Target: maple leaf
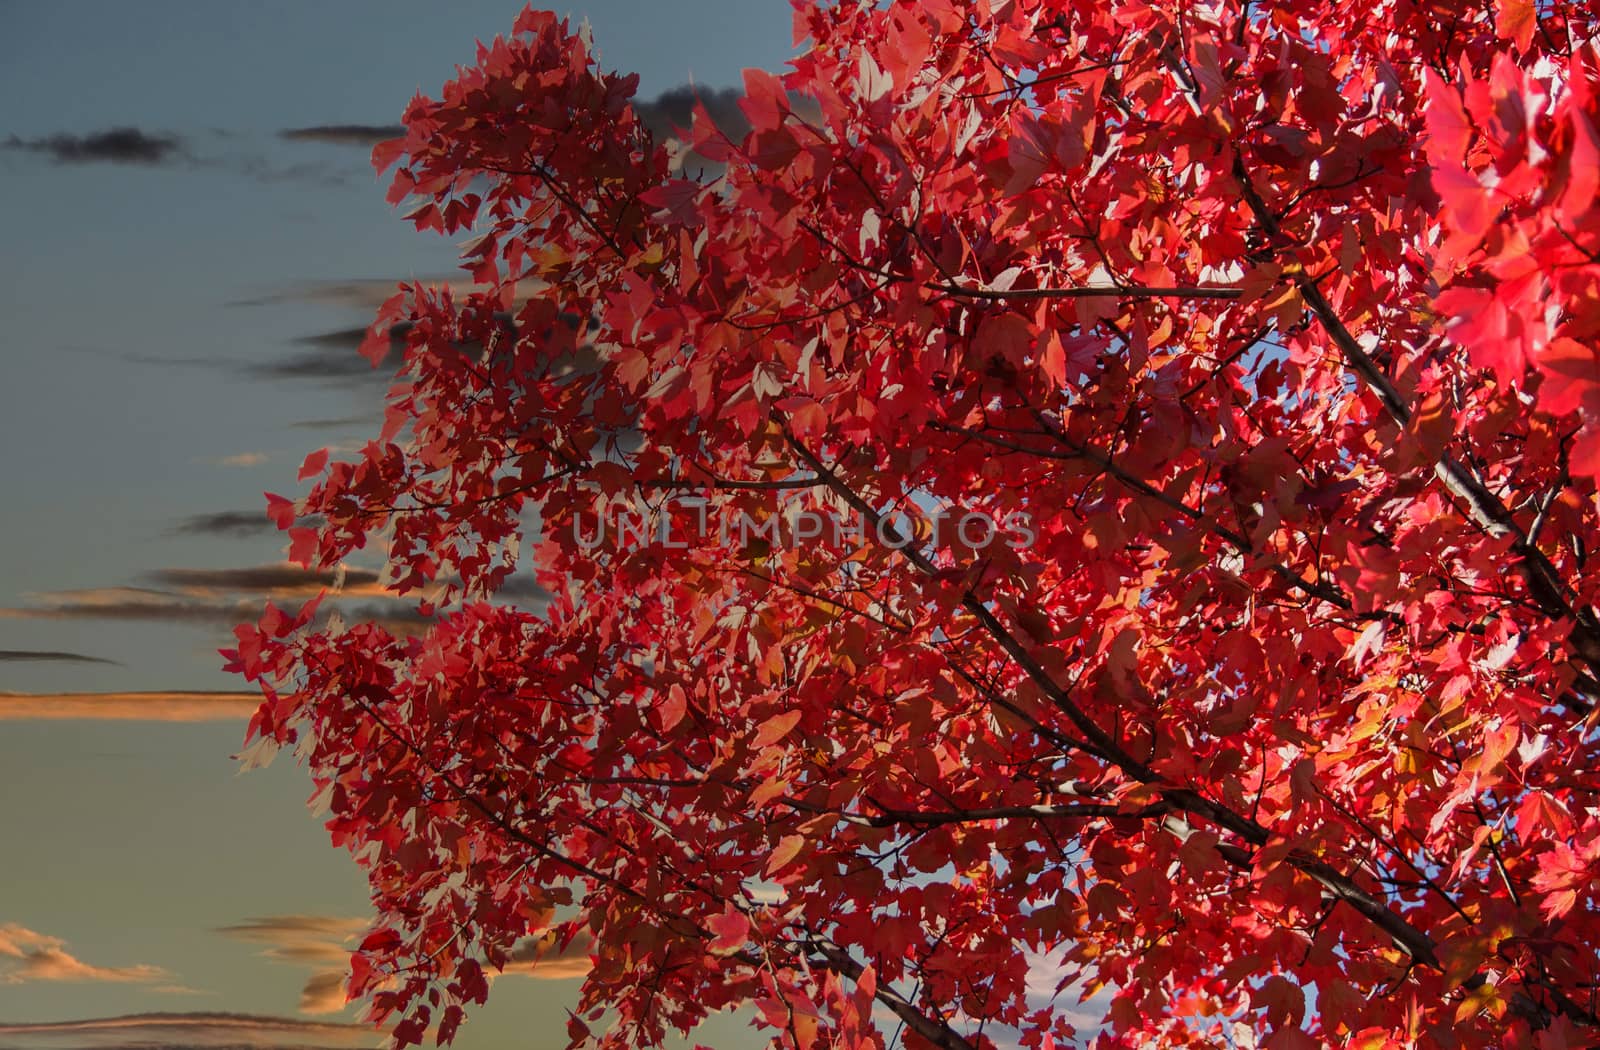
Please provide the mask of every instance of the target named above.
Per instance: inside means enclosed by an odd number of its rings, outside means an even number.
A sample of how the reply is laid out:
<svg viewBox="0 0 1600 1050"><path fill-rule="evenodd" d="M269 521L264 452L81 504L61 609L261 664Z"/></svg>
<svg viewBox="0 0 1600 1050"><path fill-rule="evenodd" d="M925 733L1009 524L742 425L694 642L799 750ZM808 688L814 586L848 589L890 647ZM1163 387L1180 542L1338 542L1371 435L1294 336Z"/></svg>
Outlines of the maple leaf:
<svg viewBox="0 0 1600 1050"><path fill-rule="evenodd" d="M741 950L749 939L750 925L748 918L730 904L726 910L708 922L708 926L714 936L707 947L714 954L726 955Z"/></svg>

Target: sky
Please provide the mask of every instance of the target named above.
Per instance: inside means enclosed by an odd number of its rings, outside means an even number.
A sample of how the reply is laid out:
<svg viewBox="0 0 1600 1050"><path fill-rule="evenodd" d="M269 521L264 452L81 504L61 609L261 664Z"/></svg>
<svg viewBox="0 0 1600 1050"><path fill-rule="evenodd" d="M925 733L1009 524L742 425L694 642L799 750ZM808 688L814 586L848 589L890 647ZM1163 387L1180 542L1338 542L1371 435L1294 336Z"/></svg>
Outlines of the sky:
<svg viewBox="0 0 1600 1050"><path fill-rule="evenodd" d="M5 184L0 260L0 850L0 1048L366 1047L381 1042L341 1001L336 978L368 912L363 876L306 809L310 778L289 759L241 775L235 758L251 706L215 652L264 599L303 600L325 581L284 565L284 544L263 517L263 491L293 493L299 461L316 447L357 447L377 432L383 386L368 374L351 335L400 279L449 275L456 252L448 240L416 233L389 208L366 159L377 126L393 124L416 91L433 94L480 40L511 28L517 4L277 0L273 4L0 2L0 176ZM780 68L792 52L786 0L593 0L561 11L590 21L604 66L641 74L641 97L654 98L690 82L706 89L738 85L742 67ZM457 1037L463 1050L560 1047L581 961L567 961L542 978L508 974ZM376 584L356 567L346 588L355 616L385 612ZM756 1046L756 1035L729 1017L696 1037L716 1047Z"/></svg>

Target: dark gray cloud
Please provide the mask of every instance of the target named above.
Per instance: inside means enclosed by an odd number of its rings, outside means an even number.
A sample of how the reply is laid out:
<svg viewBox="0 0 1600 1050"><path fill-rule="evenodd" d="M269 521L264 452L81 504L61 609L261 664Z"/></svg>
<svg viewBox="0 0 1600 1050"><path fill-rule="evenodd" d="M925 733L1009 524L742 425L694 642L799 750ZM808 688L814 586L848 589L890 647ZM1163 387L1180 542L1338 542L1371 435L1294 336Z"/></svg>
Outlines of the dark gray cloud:
<svg viewBox="0 0 1600 1050"><path fill-rule="evenodd" d="M278 530L276 524L266 517L264 511L230 511L193 515L184 519L169 530L172 535L212 535L241 537L262 534L275 534Z"/></svg>
<svg viewBox="0 0 1600 1050"><path fill-rule="evenodd" d="M366 332L364 327L350 327L298 337L292 342L306 349L276 360L253 363L246 367L250 374L263 378L390 382L393 378L392 370L372 367L371 362L357 352ZM391 336L391 349L400 340Z"/></svg>
<svg viewBox="0 0 1600 1050"><path fill-rule="evenodd" d="M515 604L523 608L542 608L550 599L550 592L540 586L530 573L520 573L506 580L495 592L495 601Z"/></svg>
<svg viewBox="0 0 1600 1050"><path fill-rule="evenodd" d="M343 350L355 350L365 338L367 329L362 326L355 326L297 337L294 342L300 345L331 348Z"/></svg>
<svg viewBox="0 0 1600 1050"><path fill-rule="evenodd" d="M51 662L84 663L110 665L119 665L117 661L75 653L56 651L32 651L0 650L0 662Z"/></svg>
<svg viewBox="0 0 1600 1050"><path fill-rule="evenodd" d="M380 426L383 421L381 416L371 415L345 417L336 419L318 419L298 421L288 424L292 429L299 429L320 430L345 428L359 426L373 428Z"/></svg>
<svg viewBox="0 0 1600 1050"><path fill-rule="evenodd" d="M379 142L399 137L405 134L405 128L399 125L330 124L284 129L279 132L279 137L290 141L327 143L331 144L369 147Z"/></svg>
<svg viewBox="0 0 1600 1050"><path fill-rule="evenodd" d="M364 591L377 589L378 573L365 569L347 568L342 574L334 570L312 570L286 563L285 564L217 569L169 568L146 573L146 579L191 595L219 592L239 592L278 595L288 593L310 594L341 584L346 591Z"/></svg>
<svg viewBox="0 0 1600 1050"><path fill-rule="evenodd" d="M301 162L290 164L279 164L264 156L255 153L233 157L211 158L196 163L200 166L217 168L249 177L263 183L302 183L331 188L341 188L355 185L351 171L320 162Z"/></svg>
<svg viewBox="0 0 1600 1050"><path fill-rule="evenodd" d="M133 588L108 588L92 590L55 592L33 596L32 604L20 607L0 608L0 619L52 622L97 621L143 622L228 630L240 623L254 622L261 616L268 596L249 598L204 597L172 592L142 592ZM348 623L373 622L398 635L416 634L433 620L420 615L414 605L402 600L369 602L358 605L340 605L334 596L319 609L319 624L335 611ZM307 591L276 592L281 605L293 606L296 600L309 596Z"/></svg>
<svg viewBox="0 0 1600 1050"><path fill-rule="evenodd" d="M353 308L364 313L374 311L399 290L400 281L394 278L354 278L316 281L282 288L259 295L230 301L223 305L239 307L310 303ZM472 281L456 275L444 275L407 277L407 282L415 280L427 286L445 287L458 297L468 293L476 287Z"/></svg>
<svg viewBox="0 0 1600 1050"><path fill-rule="evenodd" d="M123 126L81 135L62 133L39 138L25 139L12 135L4 141L5 148L42 154L59 164L80 164L99 163L157 165L187 158L182 140L174 135L147 132L131 126Z"/></svg>
<svg viewBox="0 0 1600 1050"><path fill-rule="evenodd" d="M159 622L208 626L227 626L260 616L262 604L243 601L226 603L190 600L179 594L153 592L145 598L130 594L118 600L107 596L103 590L57 592L43 595L33 604L24 607L0 608L0 619L52 621L106 620L110 621ZM131 591L127 587L106 590Z"/></svg>
<svg viewBox="0 0 1600 1050"><path fill-rule="evenodd" d="M268 518L264 510L228 511L192 515L183 519L167 531L171 535L206 535L243 538L260 535L279 535L279 530L275 522ZM315 516L309 516L297 520L296 525L308 527L317 525L321 519ZM362 422L373 422L363 418Z"/></svg>
<svg viewBox="0 0 1600 1050"><path fill-rule="evenodd" d="M731 136L744 135L751 126L737 103L743 96L741 91L735 88L709 89L686 84L666 90L652 99L635 100L634 108L640 119L658 138L672 135L674 127L688 129L691 125L696 99L703 103L708 113L719 128Z"/></svg>
<svg viewBox="0 0 1600 1050"><path fill-rule="evenodd" d="M116 164L148 166L179 166L194 170L209 170L243 176L265 183L300 182L332 187L352 185L352 171L321 162L306 161L284 164L258 152L195 154L181 135L145 131L135 127L126 126L85 134L61 133L26 139L13 134L0 142L0 148L39 155L58 165Z"/></svg>

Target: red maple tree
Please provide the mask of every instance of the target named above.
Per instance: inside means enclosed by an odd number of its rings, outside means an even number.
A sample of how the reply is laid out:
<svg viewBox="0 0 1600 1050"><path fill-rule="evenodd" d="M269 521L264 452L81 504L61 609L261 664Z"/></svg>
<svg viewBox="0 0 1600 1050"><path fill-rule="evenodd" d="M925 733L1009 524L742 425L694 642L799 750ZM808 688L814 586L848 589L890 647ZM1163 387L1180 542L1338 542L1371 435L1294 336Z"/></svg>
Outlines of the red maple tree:
<svg viewBox="0 0 1600 1050"><path fill-rule="evenodd" d="M394 332L404 340L382 434L349 463L308 458L309 495L273 498L297 560L329 567L371 541L429 619L414 635L271 609L226 656L266 693L250 737L305 758L334 836L368 871L377 913L349 983L400 1043L448 1039L525 937L594 938L573 1040L642 1047L738 1004L784 1046L1029 1047L1093 1038L1097 1046L1592 1046L1600 1039L1600 784L1597 475L1600 471L1600 66L1590 5L1561 0L919 0L801 3L790 71L746 73L743 135L719 129L702 107L680 140L658 141L631 102L637 79L598 72L586 33L530 10L373 153L418 228L472 236L463 253L477 290L407 285L377 315L364 350L380 364ZM514 573L534 574L551 597L531 608L494 598ZM597 543L599 522L628 512L645 521Z"/></svg>

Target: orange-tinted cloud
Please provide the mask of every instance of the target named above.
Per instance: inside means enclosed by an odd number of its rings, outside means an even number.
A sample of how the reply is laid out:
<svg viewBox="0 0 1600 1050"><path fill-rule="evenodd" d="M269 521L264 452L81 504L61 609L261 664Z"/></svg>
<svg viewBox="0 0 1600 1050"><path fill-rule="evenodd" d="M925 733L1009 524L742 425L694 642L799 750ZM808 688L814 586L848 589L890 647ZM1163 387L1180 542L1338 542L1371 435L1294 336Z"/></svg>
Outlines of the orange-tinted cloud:
<svg viewBox="0 0 1600 1050"><path fill-rule="evenodd" d="M195 722L248 719L261 704L261 694L252 692L201 692L165 691L161 692L129 692L26 694L0 692L0 721L33 720L85 720Z"/></svg>
<svg viewBox="0 0 1600 1050"><path fill-rule="evenodd" d="M370 1025L346 1024L278 1017L221 1013L152 1013L139 1015L36 1024L0 1024L0 1041L19 1050L126 1050L131 1047L167 1050L220 1050L245 1047L255 1050L289 1050L369 1048L377 1044L380 1036Z"/></svg>
<svg viewBox="0 0 1600 1050"><path fill-rule="evenodd" d="M288 915L252 918L236 924L219 928L215 931L231 938L269 945L268 950L262 953L265 957L285 961L312 962L343 961L349 956L349 949L342 946L352 941L367 928L367 922L362 919L307 915Z"/></svg>
<svg viewBox="0 0 1600 1050"><path fill-rule="evenodd" d="M341 1012L347 1004L345 981L346 974L341 970L315 972L303 986L298 1006L301 1013L312 1015L325 1015Z"/></svg>
<svg viewBox="0 0 1600 1050"><path fill-rule="evenodd" d="M353 942L367 927L365 920L324 916L288 915L254 918L216 930L227 937L268 945L261 955L274 961L316 967L303 986L299 1002L299 1011L309 1014L337 1013L346 1007L344 983Z"/></svg>
<svg viewBox="0 0 1600 1050"><path fill-rule="evenodd" d="M259 452L245 452L207 461L216 465L231 467L253 467L266 463L270 457L266 454Z"/></svg>
<svg viewBox="0 0 1600 1050"><path fill-rule="evenodd" d="M518 943L504 972L508 975L515 974L553 980L585 977L593 966L590 957L593 941L587 934L581 934L564 950L558 948L554 935L548 933L540 937L526 939Z"/></svg>
<svg viewBox="0 0 1600 1050"><path fill-rule="evenodd" d="M67 952L65 940L29 930L16 924L0 924L0 984L21 984L35 982L78 982L151 983L170 980L172 975L159 967L147 965L108 967L86 963Z"/></svg>

